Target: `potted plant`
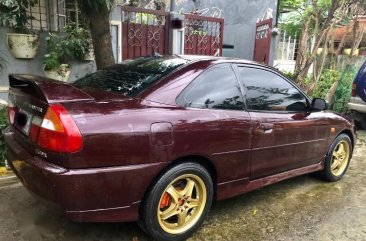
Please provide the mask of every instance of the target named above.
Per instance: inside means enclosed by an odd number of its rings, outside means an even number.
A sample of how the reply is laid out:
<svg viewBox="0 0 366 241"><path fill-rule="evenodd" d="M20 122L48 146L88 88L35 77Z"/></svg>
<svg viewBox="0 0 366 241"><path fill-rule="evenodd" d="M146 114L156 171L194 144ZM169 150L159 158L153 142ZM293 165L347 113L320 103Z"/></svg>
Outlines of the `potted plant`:
<svg viewBox="0 0 366 241"><path fill-rule="evenodd" d="M69 78L70 72L70 66L67 62L69 49L63 40L63 37L57 35L52 33L46 38L48 51L45 55L43 60L44 68L44 73L46 77L66 82Z"/></svg>
<svg viewBox="0 0 366 241"><path fill-rule="evenodd" d="M61 35L51 34L46 38L47 43L48 47L48 51L43 60L44 68L44 72L46 77L56 79L56 80L67 81L69 77L70 73L70 66L71 65L67 64L68 60L74 59L82 61L83 60L93 60L95 59L86 59L86 57L94 56L91 42L90 37L89 31L84 28L73 25L66 25L65 28L65 33ZM92 50L92 55L90 53Z"/></svg>
<svg viewBox="0 0 366 241"><path fill-rule="evenodd" d="M6 37L7 37L6 41L9 47L10 51L15 58L28 59L34 58L38 51L39 43L39 39L38 35L30 32L26 27L28 22L31 18L28 14L28 9L34 6L36 2L35 0L0 0L0 25L8 27L14 29L16 33L7 33Z"/></svg>
<svg viewBox="0 0 366 241"><path fill-rule="evenodd" d="M66 35L63 41L65 46L67 46L68 55L73 57L74 59L81 60L91 61L94 60L94 55L93 46L91 40L90 34L88 30L82 27L77 27L74 25L68 25L66 26L65 27L65 31Z"/></svg>

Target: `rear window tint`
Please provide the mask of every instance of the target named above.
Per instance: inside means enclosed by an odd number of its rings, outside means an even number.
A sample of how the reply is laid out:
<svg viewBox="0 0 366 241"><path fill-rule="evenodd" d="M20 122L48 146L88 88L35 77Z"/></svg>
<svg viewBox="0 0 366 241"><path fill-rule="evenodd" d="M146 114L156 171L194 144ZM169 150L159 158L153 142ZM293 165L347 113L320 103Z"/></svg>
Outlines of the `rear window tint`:
<svg viewBox="0 0 366 241"><path fill-rule="evenodd" d="M86 90L103 90L103 91L119 93L129 97L134 97L149 87L153 85L165 76L188 62L189 61L175 56L166 56L162 57L143 57L128 61L122 62L122 64L117 65L95 72L73 82L72 85L78 88Z"/></svg>

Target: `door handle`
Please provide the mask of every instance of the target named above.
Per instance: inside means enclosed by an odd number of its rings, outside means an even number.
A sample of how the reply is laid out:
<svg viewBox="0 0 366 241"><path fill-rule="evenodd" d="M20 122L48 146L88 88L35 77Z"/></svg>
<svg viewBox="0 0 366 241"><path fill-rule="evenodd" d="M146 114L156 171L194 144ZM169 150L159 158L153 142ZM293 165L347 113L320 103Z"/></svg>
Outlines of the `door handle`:
<svg viewBox="0 0 366 241"><path fill-rule="evenodd" d="M270 131L273 130L274 126L274 124L270 123L260 123L259 129L260 129L266 132L266 131Z"/></svg>

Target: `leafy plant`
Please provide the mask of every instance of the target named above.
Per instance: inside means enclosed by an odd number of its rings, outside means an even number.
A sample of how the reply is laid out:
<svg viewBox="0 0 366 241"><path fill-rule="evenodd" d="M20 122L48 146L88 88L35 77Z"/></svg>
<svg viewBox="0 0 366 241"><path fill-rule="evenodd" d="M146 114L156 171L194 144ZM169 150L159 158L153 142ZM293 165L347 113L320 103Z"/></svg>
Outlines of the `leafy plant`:
<svg viewBox="0 0 366 241"><path fill-rule="evenodd" d="M352 83L357 73L357 69L354 66L348 65L343 72L335 94L334 97L333 102L333 110L340 112L345 112L347 108L347 103L349 102L351 95Z"/></svg>
<svg viewBox="0 0 366 241"><path fill-rule="evenodd" d="M296 73L292 72L282 72L282 74L294 82L295 82L296 77ZM310 78L306 76L304 79L304 82L303 80L304 85L306 85L310 82Z"/></svg>
<svg viewBox="0 0 366 241"><path fill-rule="evenodd" d="M339 71L335 70L325 69L327 70L324 70L311 95L313 97L325 98L328 92L332 86L336 81L338 81L341 76L341 74Z"/></svg>
<svg viewBox="0 0 366 241"><path fill-rule="evenodd" d="M8 126L7 109L8 108L4 105L0 106L0 166L4 166L5 154L5 143L3 134L3 130Z"/></svg>
<svg viewBox="0 0 366 241"><path fill-rule="evenodd" d="M17 33L28 33L29 31L26 26L27 26L28 22L33 17L28 14L28 10L30 7L34 7L37 2L36 0L0 0L0 25L12 28L14 28Z"/></svg>
<svg viewBox="0 0 366 241"><path fill-rule="evenodd" d="M48 50L47 54L44 56L43 63L46 70L52 70L57 69L63 64L65 64L71 59L83 60L85 54L89 52L92 48L90 37L88 30L81 28L77 28L73 25L69 25L65 27L65 35L57 35L51 32L46 39Z"/></svg>
<svg viewBox="0 0 366 241"><path fill-rule="evenodd" d="M44 55L43 63L44 65L45 70L53 70L59 68L62 64L66 64L67 60L67 50L63 47L65 47L63 43L63 37L57 35L53 33L49 33L49 35L46 39L48 49L48 53Z"/></svg>
<svg viewBox="0 0 366 241"><path fill-rule="evenodd" d="M62 40L62 44L65 48L66 53L68 56L72 56L75 59L79 60L83 60L86 53L87 53L92 50L93 46L92 46L90 34L88 30L84 28L80 27L76 27L75 25L66 25L65 28L66 35L63 41Z"/></svg>

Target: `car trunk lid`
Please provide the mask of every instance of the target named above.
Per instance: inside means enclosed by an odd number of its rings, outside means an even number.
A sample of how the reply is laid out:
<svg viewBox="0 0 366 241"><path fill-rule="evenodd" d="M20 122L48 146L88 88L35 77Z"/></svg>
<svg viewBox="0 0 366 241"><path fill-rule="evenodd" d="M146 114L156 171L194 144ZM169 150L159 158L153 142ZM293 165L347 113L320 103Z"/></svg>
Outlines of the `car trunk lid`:
<svg viewBox="0 0 366 241"><path fill-rule="evenodd" d="M94 98L82 91L66 83L37 76L29 75L9 75L9 104L8 111L10 124L14 130L16 141L28 151L33 154L39 153L38 135L39 135L41 127L44 123L45 116L52 106L59 106L66 102L78 102L93 101Z"/></svg>

